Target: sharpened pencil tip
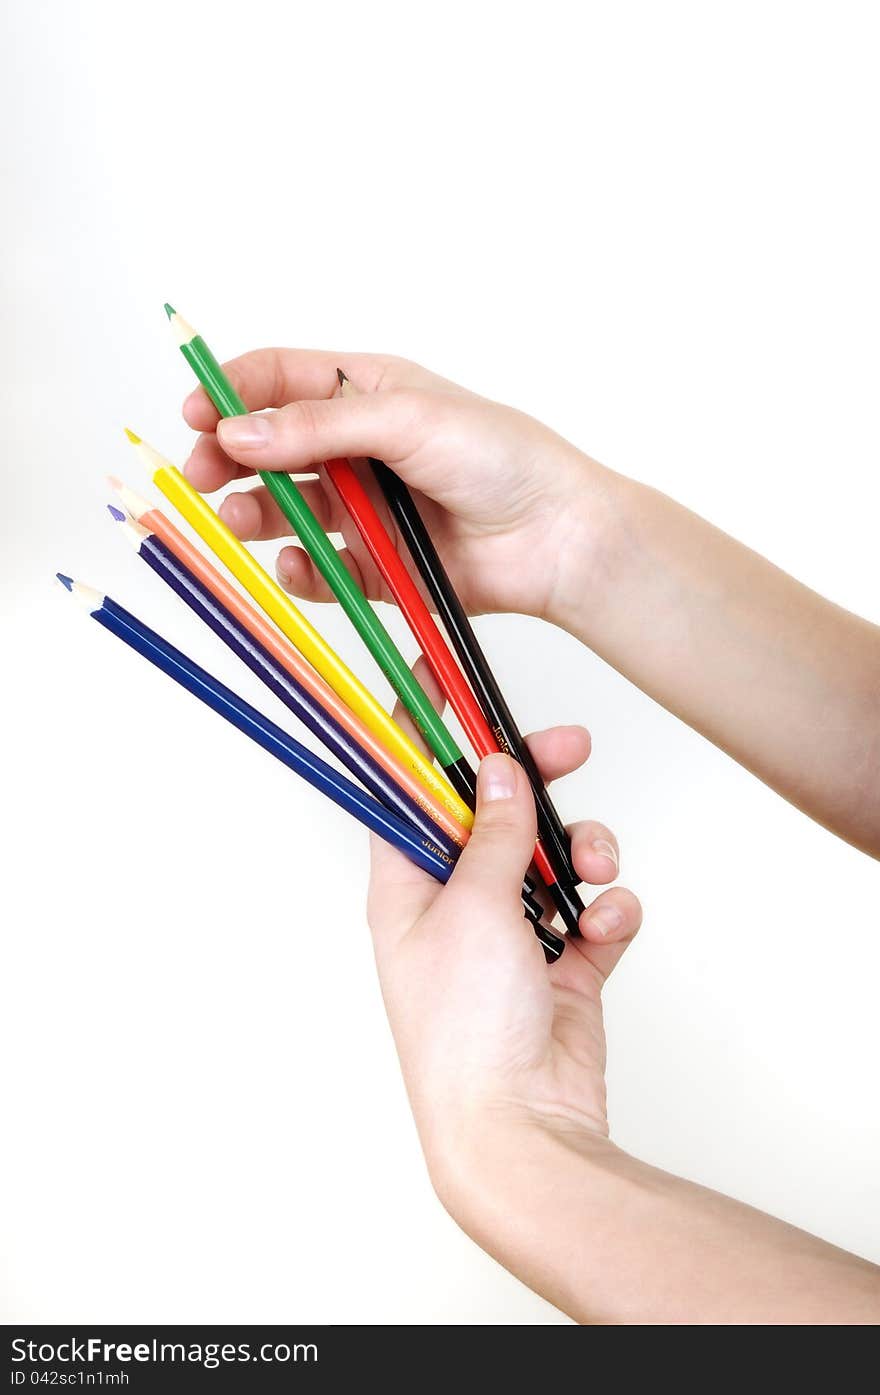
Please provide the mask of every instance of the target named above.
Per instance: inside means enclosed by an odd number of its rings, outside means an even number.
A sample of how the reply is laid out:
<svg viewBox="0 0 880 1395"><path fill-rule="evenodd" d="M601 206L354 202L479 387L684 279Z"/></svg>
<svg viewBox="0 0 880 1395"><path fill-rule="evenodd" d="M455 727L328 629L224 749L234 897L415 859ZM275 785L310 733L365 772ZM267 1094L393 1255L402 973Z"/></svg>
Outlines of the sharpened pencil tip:
<svg viewBox="0 0 880 1395"><path fill-rule="evenodd" d="M123 488L122 482L117 476L109 475L105 477L106 483L115 491L117 492Z"/></svg>
<svg viewBox="0 0 880 1395"><path fill-rule="evenodd" d="M142 439L135 433L126 427L124 431L127 438L132 444L137 445L142 444Z"/></svg>
<svg viewBox="0 0 880 1395"><path fill-rule="evenodd" d="M173 306L168 303L164 303L164 307L167 317L170 319L177 313Z"/></svg>
<svg viewBox="0 0 880 1395"><path fill-rule="evenodd" d="M114 505L108 503L107 507L108 511L115 521L119 522L123 522L126 520L126 516L125 512Z"/></svg>
<svg viewBox="0 0 880 1395"><path fill-rule="evenodd" d="M348 376L344 372L344 371L337 367L336 371L340 389L344 384L345 382L349 381Z"/></svg>
<svg viewBox="0 0 880 1395"><path fill-rule="evenodd" d="M72 591L73 583L73 579L61 573L56 573L57 580L70 592Z"/></svg>

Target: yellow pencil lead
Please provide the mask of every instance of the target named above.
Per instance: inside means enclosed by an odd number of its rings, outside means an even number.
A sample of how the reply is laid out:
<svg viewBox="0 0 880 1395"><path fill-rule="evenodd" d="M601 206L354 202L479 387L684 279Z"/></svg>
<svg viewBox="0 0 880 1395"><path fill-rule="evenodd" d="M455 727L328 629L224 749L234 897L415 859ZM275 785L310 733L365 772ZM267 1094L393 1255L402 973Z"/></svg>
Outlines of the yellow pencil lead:
<svg viewBox="0 0 880 1395"><path fill-rule="evenodd" d="M142 442L141 438L129 429L128 427L124 428L125 434L128 439L132 444L137 445L141 444Z"/></svg>

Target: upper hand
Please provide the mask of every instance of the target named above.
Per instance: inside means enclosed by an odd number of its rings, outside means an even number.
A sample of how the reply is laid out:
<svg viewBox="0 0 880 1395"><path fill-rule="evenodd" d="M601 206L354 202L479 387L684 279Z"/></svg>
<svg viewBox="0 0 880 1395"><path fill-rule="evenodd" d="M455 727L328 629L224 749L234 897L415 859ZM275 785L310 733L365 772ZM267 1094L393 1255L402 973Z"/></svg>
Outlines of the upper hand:
<svg viewBox="0 0 880 1395"><path fill-rule="evenodd" d="M385 460L413 490L422 515L467 611L516 611L553 618L555 595L565 589L564 567L574 551L572 529L575 512L600 467L546 427L522 413L480 397L406 361L389 357L268 348L241 356L224 367L254 416L221 421L202 388L195 389L183 407L189 424L202 433L184 470L191 484L207 493L260 469L312 474L324 458L375 456ZM300 486L325 531L344 535L343 558L370 599L390 599L361 539L330 482L323 475ZM224 499L219 515L242 540L284 538L291 527L265 488L258 486ZM290 593L312 600L332 600L331 592L303 550L285 545L276 563L279 581ZM342 368L362 394L344 399L334 395L337 366ZM368 470L362 478L393 538L395 528Z"/></svg>

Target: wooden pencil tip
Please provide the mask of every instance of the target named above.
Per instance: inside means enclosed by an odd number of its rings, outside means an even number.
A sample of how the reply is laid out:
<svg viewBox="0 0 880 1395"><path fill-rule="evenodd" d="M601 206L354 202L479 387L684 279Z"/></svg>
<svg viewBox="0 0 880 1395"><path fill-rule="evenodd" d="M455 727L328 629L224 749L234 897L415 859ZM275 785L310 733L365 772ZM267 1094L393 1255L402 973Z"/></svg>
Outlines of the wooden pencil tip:
<svg viewBox="0 0 880 1395"><path fill-rule="evenodd" d="M143 439L126 427L124 431L127 438L133 445L140 445Z"/></svg>
<svg viewBox="0 0 880 1395"><path fill-rule="evenodd" d="M336 372L340 388L342 388L345 383L349 381L348 377L343 370L337 367Z"/></svg>
<svg viewBox="0 0 880 1395"><path fill-rule="evenodd" d="M119 521L126 521L131 518L137 523L151 508L151 504L141 496L137 494L117 478L112 476L107 478L107 482L119 497L121 508L125 511Z"/></svg>
<svg viewBox="0 0 880 1395"><path fill-rule="evenodd" d="M180 350L197 337L195 329L190 325L174 307L166 303L164 308L168 317L169 328Z"/></svg>

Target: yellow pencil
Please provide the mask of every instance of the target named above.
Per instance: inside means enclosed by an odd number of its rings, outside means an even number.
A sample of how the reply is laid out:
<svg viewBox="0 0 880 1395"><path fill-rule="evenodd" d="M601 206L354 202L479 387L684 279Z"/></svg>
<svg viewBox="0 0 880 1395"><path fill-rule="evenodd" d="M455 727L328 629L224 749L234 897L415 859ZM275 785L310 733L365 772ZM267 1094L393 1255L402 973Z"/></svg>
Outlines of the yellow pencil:
<svg viewBox="0 0 880 1395"><path fill-rule="evenodd" d="M443 775L439 773L246 548L188 482L176 467L127 428L125 433L149 471L153 482L270 618L347 705L399 760L409 767L464 827L472 827L473 815Z"/></svg>

